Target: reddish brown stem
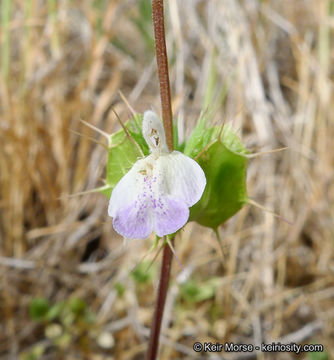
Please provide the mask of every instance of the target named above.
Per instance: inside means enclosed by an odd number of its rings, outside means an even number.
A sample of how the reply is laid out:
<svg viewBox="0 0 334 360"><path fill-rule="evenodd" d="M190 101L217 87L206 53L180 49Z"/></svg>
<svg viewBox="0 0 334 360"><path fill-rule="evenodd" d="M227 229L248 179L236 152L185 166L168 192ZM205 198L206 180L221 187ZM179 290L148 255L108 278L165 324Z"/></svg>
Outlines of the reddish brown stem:
<svg viewBox="0 0 334 360"><path fill-rule="evenodd" d="M155 42L156 55L160 88L161 103L162 109L162 116L166 135L166 139L169 150L173 151L173 129L171 99L168 66L168 60L166 48L164 22L164 13L163 0L152 0L152 9L154 30Z"/></svg>
<svg viewBox="0 0 334 360"><path fill-rule="evenodd" d="M159 285L158 294L153 321L152 323L148 350L146 360L155 360L158 353L160 332L162 320L166 298L171 269L173 254L171 249L168 244L164 248L161 268L160 281Z"/></svg>
<svg viewBox="0 0 334 360"><path fill-rule="evenodd" d="M152 9L154 29L156 54L160 87L160 91L162 110L162 114L167 144L170 151L173 151L173 131L172 114L170 88L168 68L168 62L165 39L164 18L164 13L163 0L152 0ZM155 360L157 356L159 347L159 340L162 320L166 299L171 269L173 254L168 244L164 248L163 255L158 293L154 316L152 323L151 331L146 359L149 360Z"/></svg>

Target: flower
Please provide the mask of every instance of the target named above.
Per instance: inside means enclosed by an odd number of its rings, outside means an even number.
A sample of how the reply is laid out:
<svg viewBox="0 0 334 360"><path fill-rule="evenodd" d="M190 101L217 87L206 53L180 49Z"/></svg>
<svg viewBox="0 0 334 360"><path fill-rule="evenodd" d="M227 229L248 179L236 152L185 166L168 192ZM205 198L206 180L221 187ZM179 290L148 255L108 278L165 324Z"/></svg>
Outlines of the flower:
<svg viewBox="0 0 334 360"><path fill-rule="evenodd" d="M123 237L143 239L148 237L153 231L160 237L175 232L185 225L189 217L189 208L201 199L206 184L205 173L196 161L177 151L169 152L166 141L163 125L157 115L151 111L145 111L143 118L143 135L151 151L150 155L137 161L129 171L117 184L112 192L109 204L108 213L113 219L114 229Z"/></svg>

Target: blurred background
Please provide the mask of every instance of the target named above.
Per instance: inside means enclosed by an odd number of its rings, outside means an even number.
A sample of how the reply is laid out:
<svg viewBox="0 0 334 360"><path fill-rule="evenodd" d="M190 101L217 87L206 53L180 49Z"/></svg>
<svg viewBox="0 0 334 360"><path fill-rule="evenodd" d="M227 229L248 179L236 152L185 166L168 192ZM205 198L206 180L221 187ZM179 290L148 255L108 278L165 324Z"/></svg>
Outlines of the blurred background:
<svg viewBox="0 0 334 360"><path fill-rule="evenodd" d="M248 205L219 229L225 254L223 259L214 232L190 222L177 237L175 247L180 264L174 261L161 338L161 359L295 359L294 353L196 354L192 348L194 341L226 342L253 344L277 342L324 345L326 352L300 354L297 359L328 360L334 358L334 153L333 56L334 0L198 0L186 1L168 0L165 5L167 37L174 116L177 121L181 140L187 138L202 111L210 111L212 123L231 122L249 150L254 153L288 146L284 151L256 157L250 161L248 173L248 193L250 198L290 221L291 225L256 207ZM160 257L148 252L153 240L124 242L112 229L112 221L107 215L108 199L100 194L77 194L103 185L107 152L105 138L83 124L82 119L108 134L120 128L112 109L126 122L132 113L119 94L120 89L132 108L139 112L152 108L160 113L150 0L71 0L1 0L0 157L0 359L36 360L41 359L144 359L157 289Z"/></svg>

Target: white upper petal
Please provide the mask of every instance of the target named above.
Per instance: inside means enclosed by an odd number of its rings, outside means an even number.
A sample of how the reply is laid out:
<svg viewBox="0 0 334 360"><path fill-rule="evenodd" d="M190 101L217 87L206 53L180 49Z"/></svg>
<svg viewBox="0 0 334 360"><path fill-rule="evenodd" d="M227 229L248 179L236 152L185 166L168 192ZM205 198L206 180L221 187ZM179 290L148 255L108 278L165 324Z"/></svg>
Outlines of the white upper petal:
<svg viewBox="0 0 334 360"><path fill-rule="evenodd" d="M190 207L199 201L202 195L206 185L206 178L204 172L200 166L196 161L177 151L174 151L169 154L163 154L158 157L154 169L154 174L158 177L164 179L164 185L165 191L175 199L182 200Z"/></svg>
<svg viewBox="0 0 334 360"><path fill-rule="evenodd" d="M162 123L157 114L152 111L145 111L143 116L142 131L144 138L150 149L153 154L155 152L160 153L165 153L169 152L166 141L165 131Z"/></svg>

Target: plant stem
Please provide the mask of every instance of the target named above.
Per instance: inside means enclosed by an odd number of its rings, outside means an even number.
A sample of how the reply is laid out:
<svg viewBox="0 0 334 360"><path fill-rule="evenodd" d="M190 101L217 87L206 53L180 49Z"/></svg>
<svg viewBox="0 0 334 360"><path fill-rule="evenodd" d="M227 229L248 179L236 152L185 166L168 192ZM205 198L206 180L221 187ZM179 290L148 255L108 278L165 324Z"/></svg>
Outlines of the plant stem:
<svg viewBox="0 0 334 360"><path fill-rule="evenodd" d="M170 88L168 68L168 62L165 39L164 20L164 15L163 0L152 0L152 9L154 29L156 54L160 87L160 92L163 122L166 135L166 139L169 150L173 151L173 133L172 114ZM165 245L163 255L157 301L156 303L154 316L152 324L146 360L155 360L158 353L161 325L166 299L171 269L173 254L169 245ZM173 246L174 239L170 239Z"/></svg>
<svg viewBox="0 0 334 360"><path fill-rule="evenodd" d="M160 92L162 111L162 115L166 136L166 140L170 151L173 151L173 130L171 101L169 77L168 66L168 62L165 39L164 18L164 13L163 0L152 0L152 8L154 31L156 55L160 88Z"/></svg>
<svg viewBox="0 0 334 360"><path fill-rule="evenodd" d="M155 360L157 356L159 345L159 338L163 314L166 298L171 269L173 254L168 244L166 244L164 248L161 269L160 279L158 291L158 296L156 304L155 309L154 317L152 323L148 349L146 359L149 360Z"/></svg>

